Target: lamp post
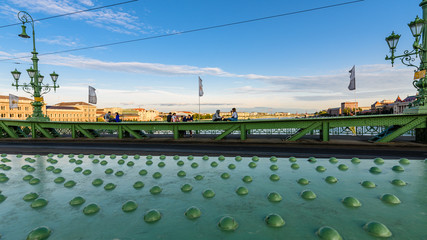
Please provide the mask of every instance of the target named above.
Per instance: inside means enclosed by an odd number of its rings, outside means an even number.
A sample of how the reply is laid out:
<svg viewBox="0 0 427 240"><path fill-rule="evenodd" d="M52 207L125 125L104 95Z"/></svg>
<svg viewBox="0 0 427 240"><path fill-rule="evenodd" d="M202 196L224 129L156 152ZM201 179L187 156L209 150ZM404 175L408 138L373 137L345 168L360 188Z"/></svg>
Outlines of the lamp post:
<svg viewBox="0 0 427 240"><path fill-rule="evenodd" d="M53 82L53 86L43 83L44 76L39 73L38 66L38 62L37 53L35 45L35 39L34 22L32 18L28 13L24 11L20 11L18 14L18 18L22 23L22 33L18 35L23 38L31 38L26 32L26 28L25 24L28 23L32 26L33 45L32 58L33 66L26 70L31 80L30 83L19 84L18 81L20 77L21 73L16 69L11 72L15 81L12 86L16 87L17 92L20 86L24 91L30 94L34 97L34 101L32 102L33 110L33 114L28 117L27 120L38 121L49 121L49 118L43 114L42 108L43 104L43 100L42 95L46 94L53 88L55 92L59 85L55 85L59 75L54 72L50 75Z"/></svg>
<svg viewBox="0 0 427 240"><path fill-rule="evenodd" d="M423 11L423 18L421 19L417 16L414 21L410 22L408 25L415 40L412 47L413 47L412 51L406 49L402 55L395 55L397 45L401 35L393 33L385 39L390 49L391 56L386 56L385 60L391 60L392 66L394 65L394 59L401 59L402 64L416 68L415 72L420 72L420 77L414 78L413 85L417 90L416 100L410 104L403 112L407 114L416 114L427 113L427 79L425 75L425 71L427 68L427 21L427 0L423 0L419 5ZM416 58L420 58L420 66L415 65Z"/></svg>

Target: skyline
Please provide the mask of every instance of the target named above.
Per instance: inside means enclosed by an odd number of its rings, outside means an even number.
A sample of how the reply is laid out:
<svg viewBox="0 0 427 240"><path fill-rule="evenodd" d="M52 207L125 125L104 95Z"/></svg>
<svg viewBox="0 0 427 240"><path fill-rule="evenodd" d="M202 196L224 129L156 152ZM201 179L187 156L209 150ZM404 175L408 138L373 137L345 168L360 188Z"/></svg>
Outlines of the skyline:
<svg viewBox="0 0 427 240"><path fill-rule="evenodd" d="M53 71L59 74L58 83L61 87L56 92L45 95L47 104L70 101L87 101L87 91L89 84L97 89L98 102L97 107L150 108L165 112L172 110L198 112L198 75L203 79L204 95L201 99L201 112L227 111L233 107L241 111L290 112L313 112L337 106L344 101L358 101L360 106L371 105L374 101L386 99L394 100L398 95L402 98L417 93L412 85L413 69L396 62L394 68L383 58L390 52L384 39L393 31L402 35L396 53L412 48L413 38L407 25L417 14L421 16L420 0L401 1L369 0L353 4L250 23L198 32L74 52L48 55L42 53L47 53L178 32L217 25L342 3L347 1L324 1L320 3L314 0L285 2L274 1L267 6L260 1L243 1L204 3L190 0L180 4L173 1L151 2L142 0L118 6L39 22L35 22L36 46L39 53L39 70L46 76ZM18 0L7 0L0 8L1 26L18 22L16 15L19 10L27 11L36 19L121 2L80 0L73 4L67 1L39 0L29 2ZM32 48L31 41L17 37L21 30L19 26L0 28L0 60L10 58L29 55ZM30 57L22 59L0 62L0 94L5 95L11 94L28 97L21 89L17 92L11 85L13 79L10 72L16 68L22 72L20 82L28 82L29 78L23 73L30 65ZM348 90L349 70L356 65L356 94ZM32 27L26 26L29 34Z"/></svg>

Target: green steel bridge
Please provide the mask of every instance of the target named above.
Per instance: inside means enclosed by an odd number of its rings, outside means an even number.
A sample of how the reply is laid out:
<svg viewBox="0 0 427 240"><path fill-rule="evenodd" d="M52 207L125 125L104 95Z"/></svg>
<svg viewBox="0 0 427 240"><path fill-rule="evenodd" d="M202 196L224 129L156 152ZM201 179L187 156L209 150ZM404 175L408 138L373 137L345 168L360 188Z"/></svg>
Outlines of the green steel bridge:
<svg viewBox="0 0 427 240"><path fill-rule="evenodd" d="M175 140L179 139L185 131L193 131L198 134L205 133L214 134L214 139L218 141L231 134L240 134L240 139L245 140L253 134L283 134L286 141L295 141L308 134L319 134L321 141L329 141L330 135L339 134L340 131L334 131L334 129L343 129L348 133L352 131L354 135L364 134L358 129L373 129L371 142L389 142L402 135L410 133L415 136L418 142L427 142L427 114L404 114L400 115L378 115L343 117L291 119L267 120L248 120L232 122L183 122L179 123L157 122L123 122L117 123L95 122L47 122L0 119L0 138L86 138L93 139L108 136L114 136L120 139L128 138L145 139L167 134L172 135Z"/></svg>

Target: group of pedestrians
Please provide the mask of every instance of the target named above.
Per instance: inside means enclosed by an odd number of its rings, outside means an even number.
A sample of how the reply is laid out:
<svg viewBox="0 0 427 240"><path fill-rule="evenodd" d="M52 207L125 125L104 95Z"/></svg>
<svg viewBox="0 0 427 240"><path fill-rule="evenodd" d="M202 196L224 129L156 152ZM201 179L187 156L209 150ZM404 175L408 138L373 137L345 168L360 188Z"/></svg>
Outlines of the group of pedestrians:
<svg viewBox="0 0 427 240"><path fill-rule="evenodd" d="M231 112L230 110L231 116L230 118L225 118L220 115L220 110L216 110L216 111L212 118L213 121L237 121L238 119L238 115L236 109L237 108L232 108ZM169 113L166 118L167 122L192 122L193 120L193 115L183 116L180 118L176 115L176 113L169 112Z"/></svg>
<svg viewBox="0 0 427 240"><path fill-rule="evenodd" d="M176 113L173 113L173 115L170 111L169 114L167 116L167 122L192 122L193 120L193 116L189 114L188 116L182 116L181 118L176 115ZM185 134L186 136L186 131L184 130L178 130L180 137L184 137ZM190 137L194 136L191 134L193 133L192 130L189 130L189 137Z"/></svg>
<svg viewBox="0 0 427 240"><path fill-rule="evenodd" d="M193 116L189 114L188 116L181 116L181 118L176 115L176 113L173 113L173 115L170 111L169 114L167 116L167 122L192 122L193 120Z"/></svg>
<svg viewBox="0 0 427 240"><path fill-rule="evenodd" d="M213 121L237 121L238 119L238 115L236 109L237 108L232 108L231 113L231 117L229 118L225 118L220 115L220 110L216 110L216 111L212 118ZM181 118L176 115L176 113L173 113L173 115L170 111L167 117L167 122L192 122L193 120L193 116L189 114L188 116L182 116ZM109 112L104 115L104 118L105 122L121 122L120 116L118 112L115 113L115 117L111 116L111 111L107 111ZM190 130L190 135L192 134Z"/></svg>
<svg viewBox="0 0 427 240"><path fill-rule="evenodd" d="M109 112L105 114L104 117L105 122L121 122L122 120L121 121L120 116L118 112L115 113L115 117L111 116L111 111L107 111Z"/></svg>

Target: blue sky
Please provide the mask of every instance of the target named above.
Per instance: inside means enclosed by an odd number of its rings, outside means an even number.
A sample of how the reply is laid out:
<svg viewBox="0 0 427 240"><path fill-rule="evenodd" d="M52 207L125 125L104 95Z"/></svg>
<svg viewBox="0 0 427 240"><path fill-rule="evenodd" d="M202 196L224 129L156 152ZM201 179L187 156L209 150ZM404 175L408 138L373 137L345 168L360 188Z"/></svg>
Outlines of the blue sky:
<svg viewBox="0 0 427 240"><path fill-rule="evenodd" d="M48 105L66 101L87 101L88 85L97 88L98 107L140 107L162 111L181 110L198 111L198 75L203 79L204 95L201 99L201 112L228 111L234 106L240 111L266 111L311 112L338 106L344 101L352 101L356 98L360 106L368 106L377 100L392 99L416 94L412 84L413 70L396 61L394 69L383 57L390 52L384 39L393 31L402 35L396 53L412 49L413 38L407 25L417 14L421 16L420 0L366 0L358 3L221 28L86 50L39 56L39 69L45 76L45 82L50 82L47 76L53 71L59 74L58 82L61 87L54 93L46 94L45 99ZM128 4L57 18L35 22L36 46L39 54L93 46L171 33L303 10L347 2L340 0L269 0L216 0L204 1L140 0ZM17 92L11 85L13 79L10 72L16 68L22 72L21 83L30 81L25 71L31 64L29 57L16 60L4 60L9 58L27 56L32 50L32 39L22 39L17 36L21 31L20 25L0 28L0 65L0 95L12 94L30 97L21 90ZM122 2L114 0L4 0L0 7L0 26L19 22L16 15L21 10L27 11L36 19ZM349 81L349 70L356 64L356 93L347 89Z"/></svg>

